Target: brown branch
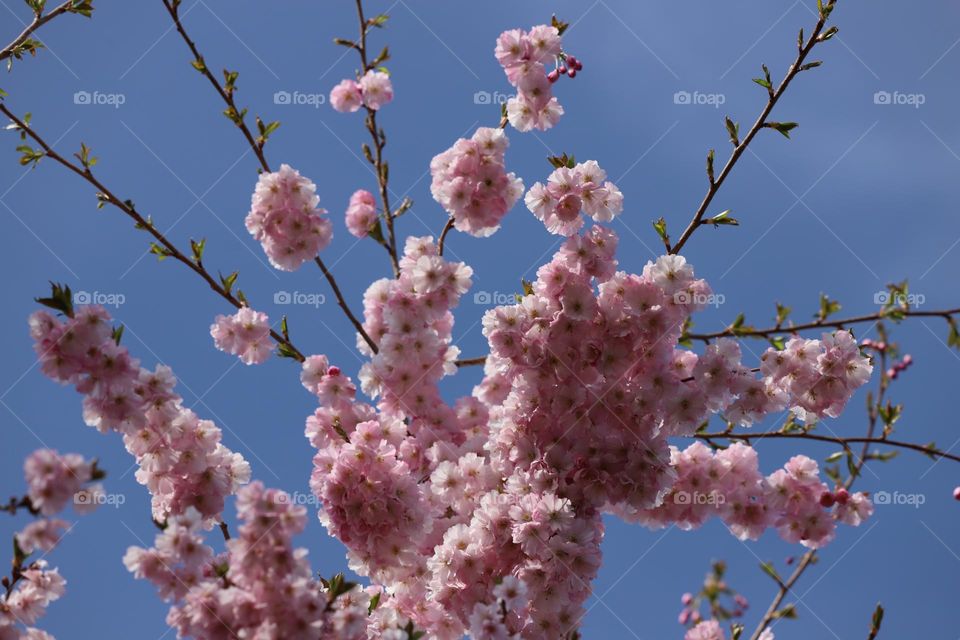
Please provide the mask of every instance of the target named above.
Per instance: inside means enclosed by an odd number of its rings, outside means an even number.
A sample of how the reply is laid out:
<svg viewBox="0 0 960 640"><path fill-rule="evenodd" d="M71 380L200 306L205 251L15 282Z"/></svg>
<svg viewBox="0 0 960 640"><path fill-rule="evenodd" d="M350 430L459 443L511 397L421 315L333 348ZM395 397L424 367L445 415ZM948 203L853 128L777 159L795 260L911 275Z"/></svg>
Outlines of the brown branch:
<svg viewBox="0 0 960 640"><path fill-rule="evenodd" d="M180 19L179 12L179 4L173 0L162 0L175 24L177 30L193 55L196 63L195 67L209 80L228 108L236 117L231 119L241 131L249 145L256 155L263 171L270 172L271 170L263 149L265 142L263 138L255 139L245 123L242 113L237 109L233 96L233 91L226 88L210 71L194 42L187 33ZM318 256L314 260L324 275L335 295L339 305L356 329L376 354L377 346L365 331L362 325L350 309L345 300L334 276Z"/></svg>
<svg viewBox="0 0 960 640"><path fill-rule="evenodd" d="M345 300L339 287L323 261L318 255L315 262L327 278L332 288L339 305L358 332L374 353L378 353L378 346L372 339L364 329L362 324L352 312L349 308Z"/></svg>
<svg viewBox="0 0 960 640"><path fill-rule="evenodd" d="M16 55L15 53L20 46L38 29L48 22L65 13L72 12L75 2L74 0L68 0L45 14L35 12L34 18L14 40L0 51L0 61Z"/></svg>
<svg viewBox="0 0 960 640"><path fill-rule="evenodd" d="M714 197L737 162L759 131L768 126L767 118L791 82L802 69L804 62L811 51L820 40L820 35L829 14L837 0L829 0L824 6L814 30L804 44L799 49L797 57L776 89L768 88L768 101L743 140L734 140L735 148L727 162L715 179L711 172L708 190L692 219L677 241L669 250L669 254L677 254L698 227L710 221L703 218Z"/></svg>
<svg viewBox="0 0 960 640"><path fill-rule="evenodd" d="M18 498L12 496L8 502L0 507L0 511L5 511L14 516L19 509L26 509L30 514L36 516L41 512L34 506L30 497L25 495L25 496Z"/></svg>
<svg viewBox="0 0 960 640"><path fill-rule="evenodd" d="M439 237L438 246L438 253L441 257L444 251L445 241L447 234L453 229L454 225L454 218L451 216L448 220L443 229Z"/></svg>
<svg viewBox="0 0 960 640"><path fill-rule="evenodd" d="M747 337L768 338L776 334L791 333L807 330L830 328L842 329L848 325L862 323L880 321L891 316L887 310L882 310L877 313L851 317L837 320L818 319L807 323L785 326L778 326L761 329L728 327L724 330L712 333L692 333L686 334L687 338L704 342L723 337ZM960 308L926 311L899 308L895 310L904 317L937 317L948 319L955 315L960 314Z"/></svg>
<svg viewBox="0 0 960 640"><path fill-rule="evenodd" d="M870 436L846 438L810 433L773 432L743 433L725 432L694 434L696 438L711 442L724 439L744 441L768 439L791 439L808 440L838 444L849 450L848 444L864 443L867 447L871 444L883 445L912 450L931 456L960 462L960 456L925 445ZM860 459L865 459L866 453Z"/></svg>
<svg viewBox="0 0 960 640"><path fill-rule="evenodd" d="M194 57L194 67L206 77L228 107L228 111L235 115L231 119L241 131L257 158L263 170L269 173L271 170L263 152L264 141L256 140L247 126L241 111L237 107L235 103L232 90L227 90L209 69L195 44L188 35L180 20L179 11L179 2L175 0L162 0L175 25L177 31L188 47Z"/></svg>
<svg viewBox="0 0 960 640"><path fill-rule="evenodd" d="M99 200L103 203L109 203L135 221L137 228L146 230L159 244L165 257L170 257L186 266L208 284L211 289L237 309L247 305L210 274L201 262L193 260L182 252L156 228L152 221L140 214L130 200L122 200L97 179L89 167L81 167L66 159L54 150L40 135L22 120L12 113L4 103L0 103L0 112L16 125L18 129L40 146L46 156L79 176L97 189ZM272 329L270 335L277 343L286 347L292 357L301 363L305 358L289 339Z"/></svg>
<svg viewBox="0 0 960 640"><path fill-rule="evenodd" d="M384 159L384 149L386 145L386 138L383 130L379 128L376 121L377 111L364 105L367 115L365 119L366 127L371 136L374 152L372 156L368 151L364 154L374 169L377 177L379 193L387 228L387 237L383 245L386 249L390 257L395 277L399 277L400 272L394 221L396 216L390 204L388 183L389 179L388 166ZM369 61L366 39L370 25L364 14L362 0L356 0L356 4L359 27L359 43L352 47L357 50L362 64L361 77L374 67Z"/></svg>

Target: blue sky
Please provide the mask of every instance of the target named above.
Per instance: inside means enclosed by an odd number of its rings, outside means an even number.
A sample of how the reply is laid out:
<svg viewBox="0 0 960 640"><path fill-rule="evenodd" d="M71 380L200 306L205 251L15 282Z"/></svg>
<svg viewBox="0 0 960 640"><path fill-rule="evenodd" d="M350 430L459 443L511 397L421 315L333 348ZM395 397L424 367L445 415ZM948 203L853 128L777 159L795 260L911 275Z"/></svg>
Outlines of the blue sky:
<svg viewBox="0 0 960 640"><path fill-rule="evenodd" d="M467 2L369 1L368 14L390 11L389 28L373 35L373 45L390 44L396 100L382 111L394 199L408 194L416 204L398 224L402 235L438 234L446 215L429 196L428 160L479 125L494 126L498 107L483 103L511 90L491 52L501 30L547 22L553 12L573 24L564 44L585 63L581 75L556 87L568 115L550 133L510 134L507 163L529 186L550 172L544 156L564 152L599 161L626 196L625 212L615 223L623 268L638 271L660 246L649 221L663 215L676 236L703 196L706 149L728 156L724 114L749 126L766 97L752 81L763 62L779 78L794 55L797 29L814 25L813 2L617 1ZM834 15L841 36L815 51L825 66L800 75L773 117L801 123L789 141L769 130L757 138L710 210L731 209L742 226L698 231L684 253L726 302L696 318L699 329L719 330L743 310L751 323L769 324L776 300L791 305L798 321L813 315L821 291L841 300L849 315L871 312L883 284L908 278L928 309L958 306L959 231L954 182L960 168L957 68L960 63L960 6L930 2L906 12L900 4L841 1ZM23 493L21 459L40 445L97 457L108 472L107 488L126 502L82 519L50 559L68 579L68 596L53 605L42 626L60 637L163 638L165 609L149 584L133 580L119 561L126 546L152 541L148 495L136 482L119 438L102 436L82 424L79 397L38 373L24 322L51 280L69 283L74 290L123 295L116 317L126 325L125 343L148 367L161 360L175 368L187 404L225 429L225 442L249 458L255 476L276 487L306 493L312 453L302 434L303 419L315 408L290 362L278 359L250 369L214 349L207 327L226 307L181 266L145 255L148 240L114 209L96 210L92 189L50 162L25 172L17 164L16 137L0 137L0 268L2 288L0 394L3 495ZM220 113L219 98L195 71L160 2L97 0L94 18L60 17L39 33L49 49L0 76L11 109L32 112L35 126L65 155L88 143L100 159L96 172L119 196L132 199L181 247L191 238L207 237L206 262L213 269L240 271L240 287L272 318L288 313L294 342L305 352L325 353L353 375L361 363L348 347L354 340L317 269L284 274L268 268L260 249L242 228L257 167L242 138ZM366 138L360 115L336 114L328 105L274 104L276 91L321 96L355 69L355 59L330 41L356 32L353 2L183 0L184 21L212 67L240 70L238 102L266 119L283 121L266 150L273 166L288 162L313 180L335 223L335 240L324 255L357 310L366 284L389 273L384 253L370 242L357 244L344 228L341 214L352 191L375 183L358 150ZM776 625L777 639L865 637L869 616L878 600L888 608L882 637L951 638L960 555L956 466L907 453L891 463L867 468L859 488L924 496L920 507L885 506L860 529L844 528L795 591L799 620ZM650 531L610 519L603 548L605 560L583 629L586 638L669 638L683 635L676 620L681 592L697 589L713 558L730 562L729 581L752 601L747 625L760 617L774 586L757 568L759 560L783 561L801 551L771 536L743 545L714 523L697 532ZM466 356L483 354L479 320L487 307L474 301L473 292L512 293L556 249L557 243L521 204L509 213L500 232L485 241L454 233L447 251L475 267L474 287L458 310L455 337ZM891 390L907 407L900 425L902 438L953 447L959 438L952 399L960 358L945 346L945 323L913 319L894 333L917 363ZM313 519L299 542L310 549L314 566L328 575L345 567L343 548ZM863 392L829 428L850 437L866 429ZM18 0L0 0L4 42L19 32L29 13ZM327 295L326 305L279 306L271 302L278 291ZM772 443L761 445L761 466L768 473L798 449ZM480 371L466 370L444 383L450 398L470 391ZM0 517L0 536L6 538L27 520ZM800 450L821 460L834 449L813 442ZM97 93L99 101L124 104L75 104L76 92ZM677 91L697 95L686 105L674 102Z"/></svg>

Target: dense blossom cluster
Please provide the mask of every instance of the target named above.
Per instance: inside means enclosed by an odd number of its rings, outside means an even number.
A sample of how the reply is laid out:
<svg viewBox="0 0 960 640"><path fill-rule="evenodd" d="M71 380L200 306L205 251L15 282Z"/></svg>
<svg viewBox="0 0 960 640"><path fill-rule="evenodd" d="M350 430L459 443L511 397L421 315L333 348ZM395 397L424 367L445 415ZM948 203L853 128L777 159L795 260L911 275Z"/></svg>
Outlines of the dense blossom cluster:
<svg viewBox="0 0 960 640"><path fill-rule="evenodd" d="M506 173L504 158L509 141L501 129L480 127L470 139L460 138L453 146L432 159L430 169L432 177L431 190L433 197L453 218L455 228L478 237L489 236L497 230L504 215L512 208L523 192L523 182L512 173Z"/></svg>
<svg viewBox="0 0 960 640"><path fill-rule="evenodd" d="M56 569L50 569L46 561L38 560L22 572L22 578L13 592L0 603L0 640L53 640L53 635L32 626L44 615L49 604L58 599L65 593L65 580ZM25 627L22 631L17 627L18 623Z"/></svg>
<svg viewBox="0 0 960 640"><path fill-rule="evenodd" d="M710 517L720 517L732 533L741 539L757 539L768 527L775 527L783 539L813 548L820 548L834 538L836 520L856 526L873 513L873 506L864 493L850 495L842 489L837 492L841 497L842 504L820 479L817 463L806 456L795 456L781 469L766 477L760 475L756 450L739 442L715 453L701 443L695 443L682 451L671 447L671 465L677 473L677 478L660 505L639 515L645 525L654 527L675 524L682 529L696 528Z"/></svg>
<svg viewBox="0 0 960 640"><path fill-rule="evenodd" d="M711 516L723 518L738 537L753 538L773 526L787 539L818 547L831 538L835 520L856 524L870 513L869 501L860 494L826 504L824 496L845 497L827 490L811 460L799 456L767 478L759 473L755 450L741 443L716 454L700 443L681 451L668 445L668 436L690 436L711 413L732 415L745 424L773 411L791 408L808 419L832 414L865 379L871 367L846 332L823 336L798 355L794 346L768 351L759 378L740 362L739 346L732 339L712 343L702 355L678 347L684 323L711 292L680 256L664 256L636 275L616 271L617 235L601 225L568 239L517 304L495 308L485 315L482 328L490 346L484 381L451 408L438 396L437 381L452 368L450 308L469 285L469 268L442 260L430 239L411 239L401 262L401 278L374 283L365 296L365 329L381 347L359 374L364 392L378 400L376 408L356 399L356 385L321 355L306 360L301 379L321 404L307 423L307 437L318 450L311 486L322 502L321 521L347 546L352 568L386 587L399 611L442 640L485 629L494 637L557 638L577 629L591 580L599 568L604 511L655 527L671 522L690 529ZM493 588L509 575L521 581L525 601L507 617L495 615Z"/></svg>
<svg viewBox="0 0 960 640"><path fill-rule="evenodd" d="M517 95L509 99L506 105L507 114L510 124L520 131L525 132L533 129L548 130L558 122L564 111L552 91L552 83L545 66L559 59L562 54L561 36L557 28L550 25L538 25L527 31L516 29L505 31L498 38L494 54L505 71L508 80L517 90Z"/></svg>
<svg viewBox="0 0 960 640"><path fill-rule="evenodd" d="M125 446L140 466L135 478L148 488L152 496L153 517L160 522L193 506L207 519L217 518L223 508L224 499L249 479L249 466L242 456L221 445L221 431L213 422L201 418L182 405L182 399L174 390L176 380L170 368L161 364L153 371L146 370L114 339L110 316L101 306L81 307L72 318L59 319L45 311L35 312L30 319L30 329L42 371L51 378L65 384L73 384L83 396L83 412L86 423L102 432L116 431L122 434Z"/></svg>
<svg viewBox="0 0 960 640"><path fill-rule="evenodd" d="M359 82L349 79L344 79L331 90L330 97L331 107L340 112L356 112L362 105L375 111L393 100L393 88L389 75L383 71L368 70Z"/></svg>
<svg viewBox="0 0 960 640"><path fill-rule="evenodd" d="M32 626L43 616L50 603L64 595L66 582L56 569L50 569L48 563L42 558L31 561L30 556L36 552L48 553L57 546L71 525L65 520L53 517L63 510L72 501L76 512L82 514L92 511L98 504L97 496L103 493L102 486L90 482L102 476L94 461L87 461L81 455L73 453L62 454L50 449L38 449L28 456L24 465L24 474L28 489L25 503L38 517L15 534L14 554L14 581L7 593L0 596L0 640L53 640L53 636Z"/></svg>
<svg viewBox="0 0 960 640"><path fill-rule="evenodd" d="M582 211L598 222L608 222L621 213L623 206L623 195L612 182L606 180L606 174L595 161L588 161L574 166L557 168L549 177L546 186L538 182L526 193L525 201L530 211L545 224L548 231L557 235L571 236L577 233L583 225Z"/></svg>
<svg viewBox="0 0 960 640"><path fill-rule="evenodd" d="M332 238L332 223L324 215L326 210L318 208L319 198L316 194L316 185L284 163L278 171L260 175L252 197L251 209L245 220L246 227L252 236L261 243L268 258L275 268L287 271L297 270L305 261L312 259L327 246Z"/></svg>
<svg viewBox="0 0 960 640"><path fill-rule="evenodd" d="M76 509L82 513L96 508L96 500L90 500L91 494L102 494L102 486L98 484L84 489L87 483L94 479L96 469L95 462L85 460L81 455L72 453L61 454L51 449L37 449L24 462L24 472L28 487L28 496L33 507L47 517L64 509L69 502L73 502Z"/></svg>
<svg viewBox="0 0 960 640"><path fill-rule="evenodd" d="M367 613L371 597L377 590L362 591L356 588L336 598L314 576L307 560L307 550L293 547L292 537L302 532L306 523L306 508L294 503L288 494L253 482L237 492L237 513L242 522L238 536L227 541L225 553L217 554L204 541L201 515L192 509L172 519L151 548L130 547L124 558L125 566L138 577L149 580L156 586L163 599L174 603L168 616L168 622L180 636L203 640L225 638L313 640L365 640L369 637L392 637L388 635L368 635L368 628L396 626L400 619L388 606L369 619Z"/></svg>
<svg viewBox="0 0 960 640"><path fill-rule="evenodd" d="M367 236L378 221L375 199L371 192L364 190L357 190L351 196L345 216L345 222L349 232L356 237L363 238Z"/></svg>
<svg viewBox="0 0 960 640"><path fill-rule="evenodd" d="M218 315L210 329L216 348L237 356L247 365L263 363L270 355L273 347L270 323L267 315L244 306L231 316Z"/></svg>

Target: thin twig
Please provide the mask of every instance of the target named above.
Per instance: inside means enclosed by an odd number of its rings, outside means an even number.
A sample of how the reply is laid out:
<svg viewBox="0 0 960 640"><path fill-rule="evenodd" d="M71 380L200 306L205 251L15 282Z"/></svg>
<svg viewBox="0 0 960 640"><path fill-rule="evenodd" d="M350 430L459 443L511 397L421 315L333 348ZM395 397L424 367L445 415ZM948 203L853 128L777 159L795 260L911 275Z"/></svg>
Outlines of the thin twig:
<svg viewBox="0 0 960 640"><path fill-rule="evenodd" d="M232 91L228 91L220 81L212 73L207 66L194 41L189 37L180 19L179 12L179 6L171 0L162 0L175 24L177 30L198 63L197 67L213 86L228 107L237 117L233 119L256 155L263 171L270 172L271 170L263 149L263 140L256 140L247 126L241 113L237 108L234 100ZM345 300L334 276L318 256L314 260L318 266L331 287L337 299L339 305L349 320L374 352L378 351L377 346L365 331L362 325L350 309Z"/></svg>
<svg viewBox="0 0 960 640"><path fill-rule="evenodd" d="M211 289L236 308L242 308L245 304L229 290L224 287L202 264L190 258L182 252L156 228L152 221L140 214L134 207L132 201L120 199L101 182L88 167L81 167L66 159L58 153L32 128L10 111L6 104L0 102L0 112L43 149L45 155L82 178L97 189L99 201L113 205L134 220L138 228L146 230L160 245L166 257L170 257L186 266L208 284ZM305 358L289 339L272 329L270 335L277 343L285 346L296 360L302 362Z"/></svg>
<svg viewBox="0 0 960 640"><path fill-rule="evenodd" d="M400 272L394 221L396 216L390 204L388 183L389 179L388 166L384 159L384 148L386 144L386 138L383 131L379 129L376 121L377 110L364 105L367 115L365 119L366 127L371 136L374 154L364 153L373 167L377 177L380 198L387 229L387 236L386 241L383 245L389 254L395 277L399 277ZM361 77L374 67L369 61L366 38L370 26L365 16L361 0L356 0L356 6L359 25L359 43L352 47L357 50L362 64Z"/></svg>
<svg viewBox="0 0 960 640"><path fill-rule="evenodd" d="M17 37L9 44L0 51L0 61L4 60L10 57L29 37L33 33L45 24L58 16L71 11L74 4L74 0L68 0L45 14L35 13L34 18Z"/></svg>
<svg viewBox="0 0 960 640"><path fill-rule="evenodd" d="M715 179L711 176L707 192L692 219L674 245L670 248L669 253L677 254L698 227L704 222L703 218L714 197L735 165L757 133L767 125L767 118L791 82L801 70L804 62L811 51L819 41L819 37L829 14L837 0L828 0L811 35L799 49L797 57L778 87L769 91L768 101L752 126L742 140L736 140L733 152L724 167Z"/></svg>
<svg viewBox="0 0 960 640"><path fill-rule="evenodd" d="M686 334L687 338L704 342L723 337L749 337L768 338L777 334L792 333L807 330L830 328L842 329L849 325L863 323L879 321L890 316L890 311L882 310L876 313L834 320L819 319L808 323L759 329L744 327L737 328L729 327L717 332L709 333L692 333ZM960 314L960 307L950 309L924 311L913 309L897 309L896 311L904 317L939 317L948 319L955 315Z"/></svg>
<svg viewBox="0 0 960 640"><path fill-rule="evenodd" d="M444 253L445 239L449 232L453 229L454 225L454 218L451 216L448 220L443 229L439 237L438 246L438 253L441 257Z"/></svg>

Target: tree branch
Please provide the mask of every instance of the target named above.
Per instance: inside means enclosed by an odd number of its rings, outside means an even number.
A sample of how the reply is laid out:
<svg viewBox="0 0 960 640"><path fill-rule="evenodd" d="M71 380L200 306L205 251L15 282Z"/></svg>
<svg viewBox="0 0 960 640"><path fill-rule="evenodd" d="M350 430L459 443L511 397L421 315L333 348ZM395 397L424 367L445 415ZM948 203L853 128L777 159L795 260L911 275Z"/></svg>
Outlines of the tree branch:
<svg viewBox="0 0 960 640"><path fill-rule="evenodd" d="M731 132L731 140L735 147L733 152L721 171L715 178L712 174L712 152L710 158L710 169L708 173L710 182L707 192L692 219L676 242L669 250L669 254L677 254L699 226L710 221L703 218L714 197L737 162L759 131L768 126L767 119L775 106L797 74L804 69L804 62L811 51L821 40L820 36L827 19L837 0L830 0L825 4L814 29L810 36L799 49L796 59L777 88L768 87L768 101L743 140L737 140L733 132ZM728 129L730 124L728 119Z"/></svg>
<svg viewBox="0 0 960 640"><path fill-rule="evenodd" d="M145 230L156 240L165 257L170 257L186 266L208 284L211 289L237 309L247 305L209 273L200 261L191 259L181 251L157 229L151 220L140 214L130 200L122 200L97 179L89 167L81 167L66 159L54 150L38 133L22 120L12 113L4 103L0 102L0 112L16 125L19 130L39 145L46 156L79 176L97 189L99 202L111 204L136 222L137 228ZM272 329L270 335L277 343L286 347L293 358L301 362L305 358L289 339Z"/></svg>

